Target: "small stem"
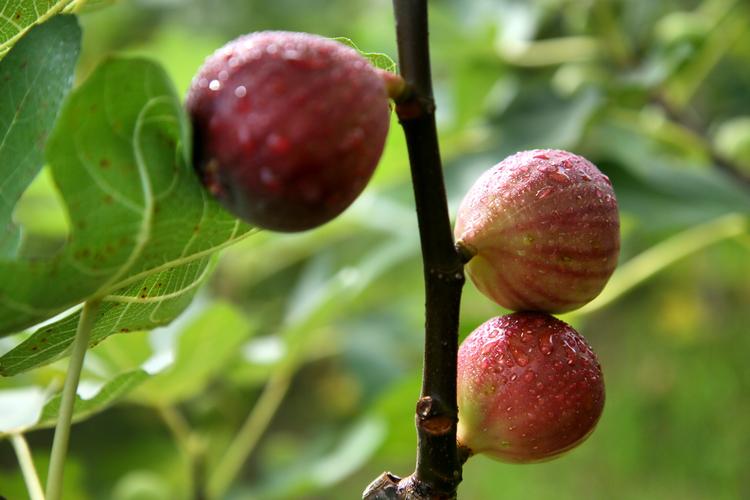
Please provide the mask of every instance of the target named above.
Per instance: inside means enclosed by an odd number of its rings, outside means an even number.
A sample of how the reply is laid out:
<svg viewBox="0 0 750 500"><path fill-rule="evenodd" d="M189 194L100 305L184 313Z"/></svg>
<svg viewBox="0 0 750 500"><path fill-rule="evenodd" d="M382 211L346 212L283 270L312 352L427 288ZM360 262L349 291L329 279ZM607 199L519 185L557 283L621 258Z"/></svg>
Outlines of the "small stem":
<svg viewBox="0 0 750 500"><path fill-rule="evenodd" d="M259 398L247 417L240 430L233 440L229 448L219 462L209 480L208 489L210 498L215 499L223 497L227 490L254 449L263 433L267 428L286 394L291 382L294 362L286 361L278 369L269 380Z"/></svg>
<svg viewBox="0 0 750 500"><path fill-rule="evenodd" d="M180 412L172 406L156 406L155 408L165 424L175 439L179 448L188 455L190 452L190 446L192 432L188 423Z"/></svg>
<svg viewBox="0 0 750 500"><path fill-rule="evenodd" d="M203 500L207 499L206 487L205 454L206 450L205 443L191 428L189 423L178 409L173 406L155 406L156 410L171 433L187 465L187 475L192 483L192 500Z"/></svg>
<svg viewBox="0 0 750 500"><path fill-rule="evenodd" d="M77 389L86 352L88 347L90 335L100 303L100 300L93 300L85 303L81 312L64 385L58 419L54 437L48 474L46 494L48 500L60 500L62 493L63 475L70 434L73 413Z"/></svg>
<svg viewBox="0 0 750 500"><path fill-rule="evenodd" d="M695 136L705 149L716 167L746 188L750 189L750 176L744 173L740 167L717 151L704 125L693 120L684 113L675 107L667 100L663 94L656 94L653 99L656 105L662 109L668 119L687 130Z"/></svg>
<svg viewBox="0 0 750 500"><path fill-rule="evenodd" d="M16 454L29 495L31 500L44 500L44 493L39 478L38 474L34 465L32 456L26 440L22 434L11 434L11 441Z"/></svg>

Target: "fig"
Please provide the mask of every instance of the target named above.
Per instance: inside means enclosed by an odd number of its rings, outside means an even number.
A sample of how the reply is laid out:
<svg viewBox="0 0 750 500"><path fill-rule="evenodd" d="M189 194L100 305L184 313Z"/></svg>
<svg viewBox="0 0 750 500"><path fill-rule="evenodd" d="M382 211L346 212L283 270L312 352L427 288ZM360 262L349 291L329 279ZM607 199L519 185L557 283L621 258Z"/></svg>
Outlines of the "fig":
<svg viewBox="0 0 750 500"><path fill-rule="evenodd" d="M457 442L472 454L480 453L501 461L517 463L535 462L551 459L580 444L592 432L602 413L605 397L602 372L596 356L583 337L567 324L545 313L533 312L519 312L488 320L471 333L460 346L458 356L457 389L459 413Z"/></svg>
<svg viewBox="0 0 750 500"><path fill-rule="evenodd" d="M193 127L193 161L207 188L234 214L256 226L277 231L302 231L318 226L332 219L348 207L366 186L380 158L389 126L390 110L386 86L379 72L355 50L338 42L312 34L268 31L250 34L232 41L209 56L193 80L186 103Z"/></svg>
<svg viewBox="0 0 750 500"><path fill-rule="evenodd" d="M470 189L460 205L454 231L458 247L471 257L466 267L467 273L477 288L488 297L507 309L525 311L564 312L581 307L599 294L616 267L620 245L618 206L610 180L596 167L583 157L562 150L533 150L518 153L507 158L483 174Z"/></svg>

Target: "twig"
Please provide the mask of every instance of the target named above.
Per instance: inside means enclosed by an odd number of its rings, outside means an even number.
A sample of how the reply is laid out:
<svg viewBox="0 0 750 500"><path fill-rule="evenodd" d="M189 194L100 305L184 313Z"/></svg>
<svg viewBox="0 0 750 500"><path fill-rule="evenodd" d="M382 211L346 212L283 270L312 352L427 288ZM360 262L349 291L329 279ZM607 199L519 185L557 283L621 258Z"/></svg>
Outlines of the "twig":
<svg viewBox="0 0 750 500"><path fill-rule="evenodd" d="M294 362L286 362L281 365L267 383L262 393L226 452L215 468L208 484L208 491L211 499L222 498L226 491L257 444L277 410L289 388L294 368Z"/></svg>
<svg viewBox="0 0 750 500"><path fill-rule="evenodd" d="M178 409L171 405L159 406L154 407L173 436L178 447L187 465L188 475L192 483L191 490L193 500L203 500L207 499L205 461L206 447L204 442L191 428L188 422Z"/></svg>
<svg viewBox="0 0 750 500"><path fill-rule="evenodd" d="M656 94L652 99L654 103L662 109L668 119L678 124L691 132L700 139L703 144L716 168L740 183L745 187L750 189L750 176L744 173L740 167L717 151L709 137L708 133L704 125L689 117L674 106L662 95Z"/></svg>
<svg viewBox="0 0 750 500"><path fill-rule="evenodd" d="M11 434L11 441L17 457L28 492L31 500L44 500L44 495L37 471L34 465L31 453L23 434Z"/></svg>
<svg viewBox="0 0 750 500"><path fill-rule="evenodd" d="M448 210L436 129L428 43L427 0L394 0L400 71L406 82L406 91L397 101L396 110L406 137L413 183L423 259L426 300L426 326L422 392L416 408L416 420L418 436L418 454L415 473L403 480L387 472L368 487L362 498L454 499L461 476L461 464L456 445L457 406L456 399L456 364L458 344L458 325L461 293L464 282L463 263L454 245Z"/></svg>
<svg viewBox="0 0 750 500"><path fill-rule="evenodd" d="M100 304L100 300L93 300L85 303L81 312L64 385L58 419L55 431L48 474L46 492L47 500L57 500L61 499L64 467L67 452L76 394L84 359L88 346L91 330L94 324L97 312Z"/></svg>

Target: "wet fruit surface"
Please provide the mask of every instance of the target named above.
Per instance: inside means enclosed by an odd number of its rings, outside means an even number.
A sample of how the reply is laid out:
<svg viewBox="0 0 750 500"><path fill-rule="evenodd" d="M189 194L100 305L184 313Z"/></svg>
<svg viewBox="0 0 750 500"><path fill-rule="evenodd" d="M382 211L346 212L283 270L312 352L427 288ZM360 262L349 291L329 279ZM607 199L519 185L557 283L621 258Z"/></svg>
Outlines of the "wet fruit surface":
<svg viewBox="0 0 750 500"><path fill-rule="evenodd" d="M459 411L458 441L476 453L483 453L502 461L522 463L549 459L576 446L592 432L602 412L605 398L603 377L597 358L585 340L569 325L544 313L522 312L491 319L480 326L463 342L459 349L457 382Z"/></svg>
<svg viewBox="0 0 750 500"><path fill-rule="evenodd" d="M483 174L470 189L459 208L455 230L455 238L476 255L467 264L467 272L477 288L500 305L512 310L533 310L551 312L563 312L579 308L600 293L616 266L620 244L617 202L609 179L585 158L561 150L534 150L518 153L509 157Z"/></svg>
<svg viewBox="0 0 750 500"><path fill-rule="evenodd" d="M370 178L382 152L389 124L389 105L384 82L370 63L352 49L332 40L304 33L262 32L242 37L224 46L208 58L193 81L186 104L194 127L194 162L207 187L230 210L258 227L282 231L298 231L318 226L339 214L358 196Z"/></svg>

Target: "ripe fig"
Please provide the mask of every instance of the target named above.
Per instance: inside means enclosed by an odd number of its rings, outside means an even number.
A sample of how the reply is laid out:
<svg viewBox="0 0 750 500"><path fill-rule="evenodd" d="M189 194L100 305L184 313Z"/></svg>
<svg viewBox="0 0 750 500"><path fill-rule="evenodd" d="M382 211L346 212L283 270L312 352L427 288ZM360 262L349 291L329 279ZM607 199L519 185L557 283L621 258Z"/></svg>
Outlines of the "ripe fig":
<svg viewBox="0 0 750 500"><path fill-rule="evenodd" d="M355 50L338 42L311 34L283 32L258 32L238 38L218 50L206 60L193 81L187 99L187 108L193 123L194 162L207 187L233 213L257 226L278 231L299 231L313 228L334 218L353 202L368 182L381 155L389 126L390 110L386 87L378 71Z"/></svg>
<svg viewBox="0 0 750 500"><path fill-rule="evenodd" d="M473 256L466 266L467 273L480 291L503 307L513 310L532 310L550 312L570 311L587 303L600 293L616 266L620 245L617 201L609 179L585 158L560 150L532 150L518 153L507 158L483 174L470 189L459 208L455 229L456 243Z"/></svg>
<svg viewBox="0 0 750 500"><path fill-rule="evenodd" d="M459 348L457 382L459 412L458 443L473 453L483 453L500 461L524 463L550 459L578 445L592 432L602 413L605 395L601 368L594 353L584 339L569 325L545 313L533 312L520 312L488 320L466 338Z"/></svg>

